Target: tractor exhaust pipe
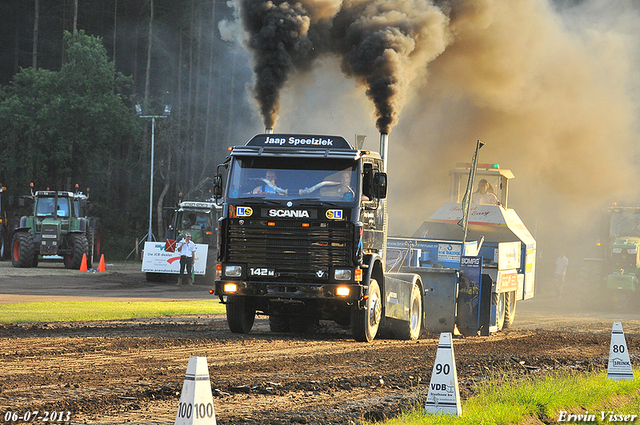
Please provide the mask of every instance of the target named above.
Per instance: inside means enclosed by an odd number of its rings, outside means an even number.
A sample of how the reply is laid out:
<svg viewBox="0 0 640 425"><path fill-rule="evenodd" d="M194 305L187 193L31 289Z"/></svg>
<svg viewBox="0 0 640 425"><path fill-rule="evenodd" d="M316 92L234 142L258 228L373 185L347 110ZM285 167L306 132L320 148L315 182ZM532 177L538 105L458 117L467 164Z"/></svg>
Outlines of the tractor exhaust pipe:
<svg viewBox="0 0 640 425"><path fill-rule="evenodd" d="M382 171L386 173L387 172L388 152L388 133L380 133L380 155L382 159L383 168Z"/></svg>
<svg viewBox="0 0 640 425"><path fill-rule="evenodd" d="M273 134L273 128L265 128L265 134Z"/></svg>

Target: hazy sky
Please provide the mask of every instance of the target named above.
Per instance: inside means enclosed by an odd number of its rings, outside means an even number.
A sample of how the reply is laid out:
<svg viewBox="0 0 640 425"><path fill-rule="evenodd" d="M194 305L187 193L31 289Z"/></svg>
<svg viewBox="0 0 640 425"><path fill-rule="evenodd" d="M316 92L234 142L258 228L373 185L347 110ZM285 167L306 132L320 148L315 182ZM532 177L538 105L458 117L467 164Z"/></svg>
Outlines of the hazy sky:
<svg viewBox="0 0 640 425"><path fill-rule="evenodd" d="M448 200L449 170L459 161L469 162L478 138L487 144L480 152L480 162L495 162L512 171L516 177L511 184L510 203L537 239L540 252L554 262L561 245L573 257L583 256L587 245L595 237L593 215L612 201L630 205L640 202L638 194L638 69L640 30L640 9L631 1L603 1L559 2L562 7L544 0L478 0L438 2L435 6L419 0L394 2L407 17L394 15L394 22L431 25L418 34L409 30L413 50L400 50L401 73L408 78L401 83L396 119L390 131L389 194L390 234L411 235L430 214ZM313 58L311 66L292 70L281 90L276 132L327 133L344 135L352 141L355 134L367 134L366 148L378 150L379 137L376 125L376 108L367 93L367 80L345 71L344 55L338 48ZM377 1L308 1L301 2L344 7ZM427 11L434 20L413 17L414 10Z"/></svg>

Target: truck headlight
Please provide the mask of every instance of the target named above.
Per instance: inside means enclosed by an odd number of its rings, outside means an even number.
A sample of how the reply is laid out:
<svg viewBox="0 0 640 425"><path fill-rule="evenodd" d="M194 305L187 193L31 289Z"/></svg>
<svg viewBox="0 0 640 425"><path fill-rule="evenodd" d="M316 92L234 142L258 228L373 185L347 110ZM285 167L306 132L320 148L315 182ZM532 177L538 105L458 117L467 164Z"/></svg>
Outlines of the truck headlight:
<svg viewBox="0 0 640 425"><path fill-rule="evenodd" d="M627 253L631 255L637 254L637 249L635 248L631 248L633 249L627 249Z"/></svg>
<svg viewBox="0 0 640 425"><path fill-rule="evenodd" d="M622 249L620 248L613 248L612 252L615 254L618 254L622 252Z"/></svg>
<svg viewBox="0 0 640 425"><path fill-rule="evenodd" d="M238 289L238 288L237 284L233 283L225 283L223 287L223 292L226 293L236 293Z"/></svg>
<svg viewBox="0 0 640 425"><path fill-rule="evenodd" d="M241 277L242 273L242 266L236 265L229 265L225 266L224 271L225 276L230 277Z"/></svg>
<svg viewBox="0 0 640 425"><path fill-rule="evenodd" d="M346 281L350 281L352 277L352 271L349 269L335 269L334 274L334 279L337 280Z"/></svg>

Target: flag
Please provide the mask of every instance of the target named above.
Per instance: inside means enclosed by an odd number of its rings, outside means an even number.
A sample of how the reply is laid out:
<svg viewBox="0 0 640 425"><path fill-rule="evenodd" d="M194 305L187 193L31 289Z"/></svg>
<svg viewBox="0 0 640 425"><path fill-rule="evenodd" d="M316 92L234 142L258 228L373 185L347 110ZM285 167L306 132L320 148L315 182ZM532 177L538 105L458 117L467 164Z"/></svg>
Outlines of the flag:
<svg viewBox="0 0 640 425"><path fill-rule="evenodd" d="M468 222L470 205L477 165L478 150L485 144L478 139L475 151L473 157L466 190L462 202L462 218L457 224L464 228L464 236L463 243L466 242L467 233L468 229Z"/></svg>

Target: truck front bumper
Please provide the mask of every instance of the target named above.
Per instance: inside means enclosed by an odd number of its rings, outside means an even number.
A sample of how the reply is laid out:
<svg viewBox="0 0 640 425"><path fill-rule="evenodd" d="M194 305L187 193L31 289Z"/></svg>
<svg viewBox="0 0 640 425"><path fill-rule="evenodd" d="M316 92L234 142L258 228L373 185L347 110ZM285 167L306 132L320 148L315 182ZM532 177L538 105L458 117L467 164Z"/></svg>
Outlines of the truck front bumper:
<svg viewBox="0 0 640 425"><path fill-rule="evenodd" d="M361 299L364 293L364 287L356 283L313 283L269 282L225 281L215 281L215 294L221 297L226 296L244 296L266 298L274 300L288 299L293 300L336 300L353 301Z"/></svg>

